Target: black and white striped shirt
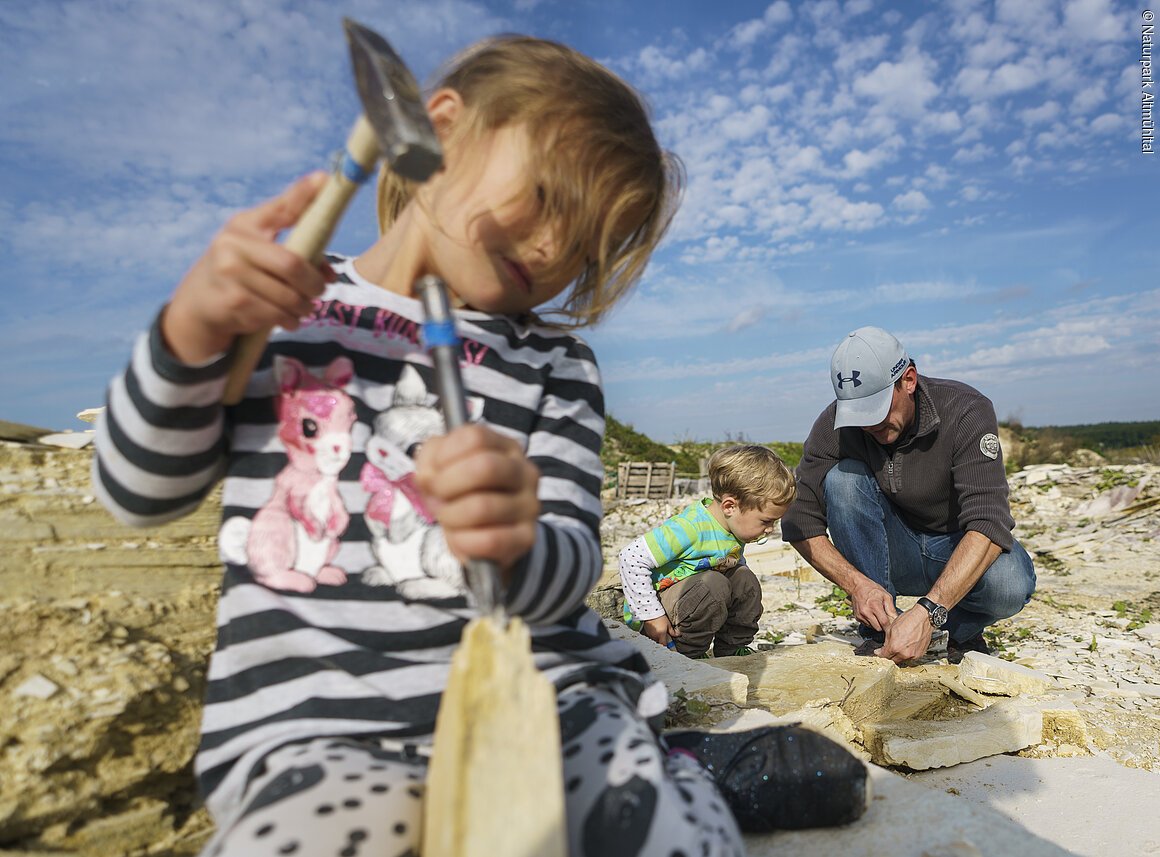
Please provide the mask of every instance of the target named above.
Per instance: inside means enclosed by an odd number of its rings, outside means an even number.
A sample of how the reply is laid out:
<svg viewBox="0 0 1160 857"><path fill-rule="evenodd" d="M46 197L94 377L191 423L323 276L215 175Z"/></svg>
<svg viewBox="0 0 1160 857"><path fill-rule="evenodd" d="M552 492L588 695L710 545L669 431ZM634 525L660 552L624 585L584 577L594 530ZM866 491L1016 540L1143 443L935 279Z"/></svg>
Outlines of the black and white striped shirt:
<svg viewBox="0 0 1160 857"><path fill-rule="evenodd" d="M125 523L152 526L190 512L224 475L223 522L218 540L226 567L218 613L218 643L211 665L197 769L211 812L235 802L251 767L270 749L290 741L323 735L368 734L424 740L430 735L452 652L474 610L463 590L461 574L408 478L414 445L442 430L429 358L419 343L419 302L386 291L360 278L348 259L331 258L339 275L298 332L275 332L241 403L228 409L219 405L229 365L228 355L201 367L184 366L166 351L157 324L138 341L126 372L112 383L97 440L93 482L102 501ZM541 513L535 547L515 568L506 606L531 626L536 663L555 682L604 676L643 688L650 682L643 659L627 644L613 641L584 600L602 571L599 537L603 400L596 363L586 344L573 334L474 311L457 312L463 376L476 418L520 442L540 472Z"/></svg>

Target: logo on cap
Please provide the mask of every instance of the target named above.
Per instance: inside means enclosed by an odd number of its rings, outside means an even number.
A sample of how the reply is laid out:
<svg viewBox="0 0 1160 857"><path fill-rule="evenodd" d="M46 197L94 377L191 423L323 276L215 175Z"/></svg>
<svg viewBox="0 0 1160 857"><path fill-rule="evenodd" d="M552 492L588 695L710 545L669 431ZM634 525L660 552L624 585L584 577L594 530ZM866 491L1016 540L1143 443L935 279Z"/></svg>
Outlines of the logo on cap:
<svg viewBox="0 0 1160 857"><path fill-rule="evenodd" d="M844 384L851 381L854 388L860 387L862 383L859 379L860 371L856 370L852 370L850 378L843 378L840 372L836 373L837 382L837 386L839 389L843 388Z"/></svg>

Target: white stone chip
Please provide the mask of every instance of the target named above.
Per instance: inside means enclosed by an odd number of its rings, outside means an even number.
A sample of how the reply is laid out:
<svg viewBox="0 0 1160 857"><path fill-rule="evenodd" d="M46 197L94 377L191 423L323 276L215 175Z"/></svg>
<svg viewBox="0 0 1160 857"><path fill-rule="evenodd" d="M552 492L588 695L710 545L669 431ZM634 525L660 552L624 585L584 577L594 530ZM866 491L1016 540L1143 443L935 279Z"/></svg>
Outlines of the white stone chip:
<svg viewBox="0 0 1160 857"><path fill-rule="evenodd" d="M15 689L13 695L19 697L30 697L45 700L55 695L60 689L57 684L40 674L34 674Z"/></svg>

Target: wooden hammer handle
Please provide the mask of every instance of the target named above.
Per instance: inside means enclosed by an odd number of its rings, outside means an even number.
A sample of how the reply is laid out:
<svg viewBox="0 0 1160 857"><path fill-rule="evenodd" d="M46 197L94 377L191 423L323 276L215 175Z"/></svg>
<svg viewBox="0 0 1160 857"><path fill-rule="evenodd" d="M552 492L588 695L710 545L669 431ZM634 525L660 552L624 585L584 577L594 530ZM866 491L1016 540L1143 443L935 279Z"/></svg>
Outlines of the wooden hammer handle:
<svg viewBox="0 0 1160 857"><path fill-rule="evenodd" d="M347 177L340 166L332 172L327 182L289 234L283 245L299 256L317 265L347 205L361 184ZM270 330L270 329L240 336L236 344L231 369L223 399L225 405L237 404L243 397L247 383L264 350ZM347 139L345 156L370 175L381 153L378 137L365 116L360 116Z"/></svg>

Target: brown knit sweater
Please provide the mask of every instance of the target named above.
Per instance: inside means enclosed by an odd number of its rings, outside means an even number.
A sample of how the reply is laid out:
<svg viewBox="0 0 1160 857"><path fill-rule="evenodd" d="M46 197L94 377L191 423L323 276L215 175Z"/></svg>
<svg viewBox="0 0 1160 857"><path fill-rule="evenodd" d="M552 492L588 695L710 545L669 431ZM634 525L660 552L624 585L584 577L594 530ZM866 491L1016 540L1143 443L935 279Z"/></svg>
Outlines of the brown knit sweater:
<svg viewBox="0 0 1160 857"><path fill-rule="evenodd" d="M997 422L992 402L972 387L957 381L919 376L916 392L916 419L900 439L888 448L881 445L859 427L833 429L836 403L832 403L819 415L804 445L804 455L796 471L798 495L781 522L782 539L790 543L826 534L827 522L823 483L826 475L839 459L850 458L867 463L885 494L913 529L933 533L978 531L1007 552L1012 546L1014 521L1009 510L1007 482L1002 457L997 444ZM993 459L983 449L997 452Z"/></svg>

